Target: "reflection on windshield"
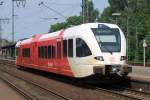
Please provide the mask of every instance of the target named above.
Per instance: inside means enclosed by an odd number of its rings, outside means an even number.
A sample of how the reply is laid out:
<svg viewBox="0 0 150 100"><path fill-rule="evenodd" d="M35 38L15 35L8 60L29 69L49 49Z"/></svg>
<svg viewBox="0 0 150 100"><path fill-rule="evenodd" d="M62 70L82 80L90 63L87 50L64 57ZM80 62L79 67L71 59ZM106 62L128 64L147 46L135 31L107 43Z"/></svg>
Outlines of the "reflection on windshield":
<svg viewBox="0 0 150 100"><path fill-rule="evenodd" d="M120 52L121 48L121 40L120 36L119 29L115 28L92 28L92 30L100 47L101 47L101 51L104 52L110 52L108 51L115 52Z"/></svg>

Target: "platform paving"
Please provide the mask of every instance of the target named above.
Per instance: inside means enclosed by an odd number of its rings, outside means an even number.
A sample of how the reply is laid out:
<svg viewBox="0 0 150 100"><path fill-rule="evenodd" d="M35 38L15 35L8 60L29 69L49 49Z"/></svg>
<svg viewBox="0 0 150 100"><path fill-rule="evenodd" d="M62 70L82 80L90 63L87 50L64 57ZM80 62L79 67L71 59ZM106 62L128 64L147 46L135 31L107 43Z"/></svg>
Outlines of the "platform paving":
<svg viewBox="0 0 150 100"><path fill-rule="evenodd" d="M150 66L145 66L147 67L141 66L132 66L132 73L131 73L127 76L131 77L132 80L138 80L143 81L150 82Z"/></svg>
<svg viewBox="0 0 150 100"><path fill-rule="evenodd" d="M1 80L0 81L0 100L26 100L22 95L18 93L6 84Z"/></svg>

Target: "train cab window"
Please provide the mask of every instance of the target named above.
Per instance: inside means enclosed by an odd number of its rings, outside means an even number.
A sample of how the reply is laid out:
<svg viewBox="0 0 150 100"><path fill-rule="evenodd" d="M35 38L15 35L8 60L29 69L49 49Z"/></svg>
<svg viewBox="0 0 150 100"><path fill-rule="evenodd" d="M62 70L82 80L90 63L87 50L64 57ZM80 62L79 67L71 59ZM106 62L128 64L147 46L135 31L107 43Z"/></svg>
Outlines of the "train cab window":
<svg viewBox="0 0 150 100"><path fill-rule="evenodd" d="M30 57L30 48L24 48L22 53L23 57Z"/></svg>
<svg viewBox="0 0 150 100"><path fill-rule="evenodd" d="M76 56L79 57L83 57L88 56L92 54L89 48L85 42L85 41L79 38L77 38L76 41Z"/></svg>
<svg viewBox="0 0 150 100"><path fill-rule="evenodd" d="M62 52L61 46L61 42L57 42L57 58L60 59L61 57L61 50Z"/></svg>
<svg viewBox="0 0 150 100"><path fill-rule="evenodd" d="M73 57L73 39L68 39L68 57Z"/></svg>
<svg viewBox="0 0 150 100"><path fill-rule="evenodd" d="M63 57L67 57L67 40L63 40Z"/></svg>

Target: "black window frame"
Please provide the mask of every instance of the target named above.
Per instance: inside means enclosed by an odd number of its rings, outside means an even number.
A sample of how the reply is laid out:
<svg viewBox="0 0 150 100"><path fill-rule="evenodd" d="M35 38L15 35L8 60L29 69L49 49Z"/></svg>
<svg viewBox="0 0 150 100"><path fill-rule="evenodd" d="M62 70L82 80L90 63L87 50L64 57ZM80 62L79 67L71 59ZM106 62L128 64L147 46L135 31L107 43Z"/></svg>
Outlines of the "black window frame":
<svg viewBox="0 0 150 100"><path fill-rule="evenodd" d="M61 54L62 50L61 43L63 42L59 41L57 43L57 58L60 59L61 59L61 57L62 55L61 56L62 52Z"/></svg>
<svg viewBox="0 0 150 100"><path fill-rule="evenodd" d="M63 57L67 57L67 40L63 40Z"/></svg>
<svg viewBox="0 0 150 100"><path fill-rule="evenodd" d="M30 57L30 48L23 48L22 51L22 56L25 57Z"/></svg>
<svg viewBox="0 0 150 100"><path fill-rule="evenodd" d="M19 47L16 47L16 56L19 56Z"/></svg>
<svg viewBox="0 0 150 100"><path fill-rule="evenodd" d="M67 49L68 53L68 57L73 57L73 50L74 52L73 47L74 47L73 44L73 39L68 39L68 51Z"/></svg>
<svg viewBox="0 0 150 100"><path fill-rule="evenodd" d="M92 55L92 53L89 47L86 42L82 39L80 38L76 38L76 57L86 57ZM82 44L81 45L81 43L82 43Z"/></svg>
<svg viewBox="0 0 150 100"><path fill-rule="evenodd" d="M55 59L56 57L56 47L54 46L52 46L52 59Z"/></svg>
<svg viewBox="0 0 150 100"><path fill-rule="evenodd" d="M41 46L41 58L44 58L44 46Z"/></svg>
<svg viewBox="0 0 150 100"><path fill-rule="evenodd" d="M48 45L48 59L51 59L52 57L52 46L50 45Z"/></svg>

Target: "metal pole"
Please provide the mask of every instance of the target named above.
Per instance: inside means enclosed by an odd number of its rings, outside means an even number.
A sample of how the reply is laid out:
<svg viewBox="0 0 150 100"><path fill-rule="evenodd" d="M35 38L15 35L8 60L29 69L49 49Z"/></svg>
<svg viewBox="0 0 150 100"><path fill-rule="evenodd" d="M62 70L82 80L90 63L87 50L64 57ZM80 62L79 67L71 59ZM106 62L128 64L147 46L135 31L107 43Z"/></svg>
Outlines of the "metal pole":
<svg viewBox="0 0 150 100"><path fill-rule="evenodd" d="M12 41L14 44L14 0L12 0Z"/></svg>
<svg viewBox="0 0 150 100"><path fill-rule="evenodd" d="M2 27L1 18L0 21L0 49L2 46Z"/></svg>
<svg viewBox="0 0 150 100"><path fill-rule="evenodd" d="M136 48L135 57L135 61L138 61L138 36L137 25L136 27L136 31L135 36L136 34L135 38L136 36Z"/></svg>
<svg viewBox="0 0 150 100"><path fill-rule="evenodd" d="M146 54L145 56L146 51L145 53L145 48L147 47L146 40L143 40L143 60L144 68L146 64L145 62L145 58Z"/></svg>
<svg viewBox="0 0 150 100"><path fill-rule="evenodd" d="M87 0L86 3L87 6L86 11L87 15L86 16L86 23L90 22L89 21L89 10L88 12L89 8L89 4L88 6L89 2L89 0Z"/></svg>
<svg viewBox="0 0 150 100"><path fill-rule="evenodd" d="M128 42L129 38L128 40L129 34L129 26L128 28L129 22L129 17L127 15L127 27L126 25L127 31L127 61L129 61L129 55L128 57L129 53L128 55L129 51L129 40Z"/></svg>
<svg viewBox="0 0 150 100"><path fill-rule="evenodd" d="M85 0L82 0L82 13L83 23L85 23Z"/></svg>
<svg viewBox="0 0 150 100"><path fill-rule="evenodd" d="M143 58L144 68L146 64L145 63L145 46L144 48L143 46L144 50L143 53L144 51L143 56Z"/></svg>

